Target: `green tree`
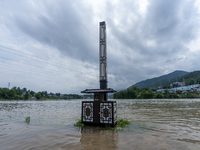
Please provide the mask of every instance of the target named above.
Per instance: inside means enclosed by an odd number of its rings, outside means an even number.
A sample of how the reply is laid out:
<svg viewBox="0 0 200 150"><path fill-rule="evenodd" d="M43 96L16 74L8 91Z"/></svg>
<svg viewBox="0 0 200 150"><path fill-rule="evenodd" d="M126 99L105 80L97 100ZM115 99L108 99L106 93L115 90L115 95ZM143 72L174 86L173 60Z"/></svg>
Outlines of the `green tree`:
<svg viewBox="0 0 200 150"><path fill-rule="evenodd" d="M152 92L156 92L156 89L154 88L150 90L154 91Z"/></svg>
<svg viewBox="0 0 200 150"><path fill-rule="evenodd" d="M194 78L193 80L192 78L189 82L189 85L191 85L195 84Z"/></svg>
<svg viewBox="0 0 200 150"><path fill-rule="evenodd" d="M169 94L169 90L166 89L164 92L165 95L168 95Z"/></svg>
<svg viewBox="0 0 200 150"><path fill-rule="evenodd" d="M60 97L61 94L60 93L56 93L56 96Z"/></svg>
<svg viewBox="0 0 200 150"><path fill-rule="evenodd" d="M134 87L132 88L135 92L136 90L136 93L138 93L142 91L143 90L138 87Z"/></svg>
<svg viewBox="0 0 200 150"><path fill-rule="evenodd" d="M173 98L178 98L180 97L176 94L173 94Z"/></svg>
<svg viewBox="0 0 200 150"><path fill-rule="evenodd" d="M24 93L22 91L19 86L17 89L16 87L16 94L20 96Z"/></svg>
<svg viewBox="0 0 200 150"><path fill-rule="evenodd" d="M136 100L137 99L142 99L143 97L143 92L142 91L138 93L137 94Z"/></svg>
<svg viewBox="0 0 200 150"><path fill-rule="evenodd" d="M200 76L196 79L196 83L199 84L200 84Z"/></svg>
<svg viewBox="0 0 200 150"><path fill-rule="evenodd" d="M4 99L9 99L9 95L8 97L9 93L8 95L9 92L9 89L7 88L1 88L1 97Z"/></svg>
<svg viewBox="0 0 200 150"><path fill-rule="evenodd" d="M178 87L180 86L176 84L173 84L173 88Z"/></svg>
<svg viewBox="0 0 200 150"><path fill-rule="evenodd" d="M149 99L153 98L154 94L152 91L145 91L143 95L144 100L145 99Z"/></svg>
<svg viewBox="0 0 200 150"><path fill-rule="evenodd" d="M48 93L46 92L48 91L44 91L44 96L46 97Z"/></svg>
<svg viewBox="0 0 200 150"><path fill-rule="evenodd" d="M35 92L34 91L30 91L30 95L33 96L35 95Z"/></svg>
<svg viewBox="0 0 200 150"><path fill-rule="evenodd" d="M131 91L132 93L131 89L127 89L126 92L126 97L124 98L128 99L131 99Z"/></svg>
<svg viewBox="0 0 200 150"><path fill-rule="evenodd" d="M8 94L9 99L14 99L14 98L16 95L16 91L14 89L10 89L12 90L9 90L7 94Z"/></svg>
<svg viewBox="0 0 200 150"><path fill-rule="evenodd" d="M135 99L137 96L137 95L136 91L132 91L131 94L131 99Z"/></svg>
<svg viewBox="0 0 200 150"><path fill-rule="evenodd" d="M0 89L0 99L2 99L2 95L1 88Z"/></svg>
<svg viewBox="0 0 200 150"><path fill-rule="evenodd" d="M14 86L12 89L16 91L18 89Z"/></svg>
<svg viewBox="0 0 200 150"><path fill-rule="evenodd" d="M163 94L159 93L155 95L155 99L156 98L160 99L164 97Z"/></svg>
<svg viewBox="0 0 200 150"><path fill-rule="evenodd" d="M24 99L27 100L30 98L30 95L28 91L27 90L24 96Z"/></svg>
<svg viewBox="0 0 200 150"><path fill-rule="evenodd" d="M117 99L117 93L114 93L113 96L114 99Z"/></svg>
<svg viewBox="0 0 200 150"><path fill-rule="evenodd" d="M36 99L41 99L42 98L42 94L41 96L40 92L39 92L35 95Z"/></svg>
<svg viewBox="0 0 200 150"><path fill-rule="evenodd" d="M24 87L22 90L22 92L26 92L28 90Z"/></svg>
<svg viewBox="0 0 200 150"><path fill-rule="evenodd" d="M145 91L149 91L149 88L147 87L144 88Z"/></svg>
<svg viewBox="0 0 200 150"><path fill-rule="evenodd" d="M17 100L23 100L23 96L16 95L14 99Z"/></svg>
<svg viewBox="0 0 200 150"><path fill-rule="evenodd" d="M183 92L179 90L178 91L177 89L176 94L181 94Z"/></svg>

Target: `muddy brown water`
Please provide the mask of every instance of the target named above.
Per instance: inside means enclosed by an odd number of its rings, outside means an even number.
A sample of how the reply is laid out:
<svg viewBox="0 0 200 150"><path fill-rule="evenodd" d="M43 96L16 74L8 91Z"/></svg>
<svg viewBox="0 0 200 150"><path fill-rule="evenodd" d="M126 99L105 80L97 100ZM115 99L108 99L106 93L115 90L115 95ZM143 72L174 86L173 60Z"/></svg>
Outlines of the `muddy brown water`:
<svg viewBox="0 0 200 150"><path fill-rule="evenodd" d="M50 101L0 101L0 150L59 150L72 149L76 150L80 149L87 150L110 150L114 149L141 150L176 150L178 149L185 150L189 149L200 150L200 99L171 99L169 100L161 99L155 100L117 100L118 111L117 109L118 118L127 119L131 121L131 124L122 130L117 129L111 130L97 129L99 128L88 126L83 128L83 129L72 126L80 118L81 112L81 100L71 100L60 101L56 100ZM25 118L30 116L30 124L25 123Z"/></svg>

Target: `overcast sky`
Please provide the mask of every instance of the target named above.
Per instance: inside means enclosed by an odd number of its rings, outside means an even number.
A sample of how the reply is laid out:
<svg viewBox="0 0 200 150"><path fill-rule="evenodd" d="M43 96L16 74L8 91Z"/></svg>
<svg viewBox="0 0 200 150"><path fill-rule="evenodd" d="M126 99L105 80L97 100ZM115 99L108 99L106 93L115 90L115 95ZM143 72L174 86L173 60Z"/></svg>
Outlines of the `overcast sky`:
<svg viewBox="0 0 200 150"><path fill-rule="evenodd" d="M37 92L42 91L66 93L75 93L79 94L83 89L99 88L99 22L106 21L107 29L107 49L108 87L115 89L124 89L142 80L170 73L176 70L191 71L200 70L200 0L194 0L109 0L47 0L0 0L0 87L7 87L10 81L10 89L14 86L33 90Z"/></svg>

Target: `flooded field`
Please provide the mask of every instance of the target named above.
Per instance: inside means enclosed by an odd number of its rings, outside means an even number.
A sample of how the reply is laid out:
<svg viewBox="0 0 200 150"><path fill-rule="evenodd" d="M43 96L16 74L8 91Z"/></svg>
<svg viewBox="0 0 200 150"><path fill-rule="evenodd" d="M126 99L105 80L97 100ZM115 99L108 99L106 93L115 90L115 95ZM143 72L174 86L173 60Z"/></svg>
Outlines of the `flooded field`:
<svg viewBox="0 0 200 150"><path fill-rule="evenodd" d="M122 130L104 130L89 126L82 129L72 126L81 117L81 100L51 101L0 101L0 150L21 150L33 150L50 150L81 149L90 150L99 149L103 150L110 149L131 149L158 150L185 149L200 150L200 99L173 99L167 100L161 99L159 100L117 100L117 108L118 119L127 119L131 121L131 124ZM25 123L25 118L30 116L30 123Z"/></svg>

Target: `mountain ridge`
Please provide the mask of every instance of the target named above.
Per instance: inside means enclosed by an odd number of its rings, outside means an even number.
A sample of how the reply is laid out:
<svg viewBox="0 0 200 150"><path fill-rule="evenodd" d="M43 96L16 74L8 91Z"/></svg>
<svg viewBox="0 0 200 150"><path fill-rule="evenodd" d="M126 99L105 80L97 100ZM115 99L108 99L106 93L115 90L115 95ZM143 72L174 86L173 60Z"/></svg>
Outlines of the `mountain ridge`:
<svg viewBox="0 0 200 150"><path fill-rule="evenodd" d="M152 88L156 87L169 85L171 82L175 82L176 81L175 77L176 78L180 77L189 73L189 72L184 71L180 70L176 70L168 74L157 77L152 78L144 80L141 81L136 83L137 84L132 85L126 89L128 89L131 88L136 86L137 87L142 88L149 87L147 88Z"/></svg>

